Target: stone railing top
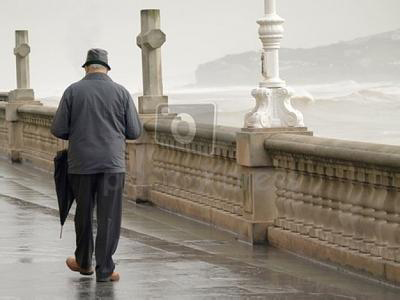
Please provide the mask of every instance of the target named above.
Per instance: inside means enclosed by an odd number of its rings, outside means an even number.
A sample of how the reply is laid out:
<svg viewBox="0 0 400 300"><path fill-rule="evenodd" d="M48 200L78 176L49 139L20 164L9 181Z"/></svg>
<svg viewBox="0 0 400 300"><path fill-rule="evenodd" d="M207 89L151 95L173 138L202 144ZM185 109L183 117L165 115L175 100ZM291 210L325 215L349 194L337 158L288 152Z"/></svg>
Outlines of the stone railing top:
<svg viewBox="0 0 400 300"><path fill-rule="evenodd" d="M6 104L8 103L1 101L0 102L0 109L5 109L6 108Z"/></svg>
<svg viewBox="0 0 400 300"><path fill-rule="evenodd" d="M350 141L335 139L324 138L287 134L276 134L265 140L264 145L266 150L280 151L303 155L308 155L331 159L340 160L363 165L373 165L392 168L400 168L400 146L378 144Z"/></svg>
<svg viewBox="0 0 400 300"><path fill-rule="evenodd" d="M218 141L228 143L236 143L236 133L241 129L233 127L217 126L215 128L215 139L218 143ZM171 125L173 119L158 120L152 119L144 123L144 129L151 132L156 130L163 133L167 133L172 134ZM196 131L196 136L199 137L212 140L213 136L213 127L208 125L198 125Z"/></svg>
<svg viewBox="0 0 400 300"><path fill-rule="evenodd" d="M18 112L21 113L28 113L41 115L50 116L54 116L58 108L54 107L37 105L23 105L18 108Z"/></svg>

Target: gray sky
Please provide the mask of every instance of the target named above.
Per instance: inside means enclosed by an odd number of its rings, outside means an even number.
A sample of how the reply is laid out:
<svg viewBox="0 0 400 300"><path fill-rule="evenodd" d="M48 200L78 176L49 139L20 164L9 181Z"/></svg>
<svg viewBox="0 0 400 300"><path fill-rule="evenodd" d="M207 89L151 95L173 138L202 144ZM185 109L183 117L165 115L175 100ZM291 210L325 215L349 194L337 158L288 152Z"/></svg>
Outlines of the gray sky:
<svg viewBox="0 0 400 300"><path fill-rule="evenodd" d="M88 48L101 47L109 51L113 79L120 82L133 92L141 89L141 69L140 52L135 43L135 39L140 27L139 20L140 8L160 8L162 16L162 29L167 33L167 42L163 47L163 62L165 85L169 89L192 81L195 68L199 64L228 54L260 49L256 20L263 15L263 0L74 0L63 1L55 0L1 0L0 15L0 91L15 88L15 59L12 53L14 45L14 29L29 29L31 49L31 81L39 96L57 95L71 82L78 80L83 74L80 66L84 60ZM286 19L283 47L311 47L400 28L400 0L277 0L279 14Z"/></svg>

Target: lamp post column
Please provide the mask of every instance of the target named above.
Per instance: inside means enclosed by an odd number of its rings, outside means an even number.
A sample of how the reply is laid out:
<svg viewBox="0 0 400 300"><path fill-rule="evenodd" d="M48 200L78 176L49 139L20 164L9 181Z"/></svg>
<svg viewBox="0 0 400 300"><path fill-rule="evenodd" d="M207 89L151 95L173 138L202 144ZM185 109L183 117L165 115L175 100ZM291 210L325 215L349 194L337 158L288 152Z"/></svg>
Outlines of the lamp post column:
<svg viewBox="0 0 400 300"><path fill-rule="evenodd" d="M279 66L279 50L284 31L283 25L284 19L279 16L276 11L276 0L265 0L265 12L263 17L256 22L259 24L259 36L263 46L261 60L261 80L258 87L251 92L256 101L256 106L245 118L245 128L251 128L291 127L302 127L304 126L302 113L293 108L291 104L291 100L293 92L280 77Z"/></svg>

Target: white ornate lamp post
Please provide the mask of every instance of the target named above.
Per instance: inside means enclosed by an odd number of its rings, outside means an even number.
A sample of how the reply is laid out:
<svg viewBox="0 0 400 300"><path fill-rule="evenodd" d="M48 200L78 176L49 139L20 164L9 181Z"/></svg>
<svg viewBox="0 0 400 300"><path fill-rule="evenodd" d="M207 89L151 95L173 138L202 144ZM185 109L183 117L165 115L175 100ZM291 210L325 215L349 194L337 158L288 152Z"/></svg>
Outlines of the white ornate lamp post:
<svg viewBox="0 0 400 300"><path fill-rule="evenodd" d="M283 27L284 19L277 15L276 10L276 0L265 0L265 16L256 22L260 25L259 31L260 39L263 45L262 58L262 79L258 87L251 92L256 101L256 107L249 113L245 116L245 127L258 129L262 128L281 127L302 127L304 126L302 113L292 107L291 100L293 92L280 77L279 70L279 50L284 31Z"/></svg>

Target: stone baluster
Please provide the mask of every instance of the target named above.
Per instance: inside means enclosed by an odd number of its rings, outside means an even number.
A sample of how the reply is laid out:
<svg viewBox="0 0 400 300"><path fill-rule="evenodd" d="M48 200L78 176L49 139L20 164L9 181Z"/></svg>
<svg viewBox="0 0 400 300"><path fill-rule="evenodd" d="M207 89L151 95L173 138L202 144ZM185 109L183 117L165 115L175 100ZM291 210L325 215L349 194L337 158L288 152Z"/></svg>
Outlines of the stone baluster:
<svg viewBox="0 0 400 300"><path fill-rule="evenodd" d="M303 179L296 169L296 165L295 158L291 156L286 158L286 167L289 171L290 175L288 179L289 179L287 185L291 192L290 199L291 205L291 209L293 213L293 221L290 225L290 230L293 232L300 233L302 227L304 223L303 215L301 215L302 207L304 204L302 194L298 191L301 191L302 181L301 179Z"/></svg>
<svg viewBox="0 0 400 300"><path fill-rule="evenodd" d="M286 199L285 195L286 191L285 179L287 175L286 171L282 171L279 175L277 179L275 184L276 186L276 199L275 204L276 202L277 213L278 217L275 219L274 223L277 227L284 228L284 225L286 221L286 212L285 205ZM278 164L277 160L274 160L274 164Z"/></svg>
<svg viewBox="0 0 400 300"><path fill-rule="evenodd" d="M349 247L352 237L352 232L350 228L351 221L352 217L351 209L353 205L347 201L352 196L352 192L355 187L353 181L352 183L353 178L350 173L346 179L346 183L344 183L342 193L338 194L339 206L339 218L341 233L340 237L338 237L337 242L339 246L345 247Z"/></svg>
<svg viewBox="0 0 400 300"><path fill-rule="evenodd" d="M338 178L333 184L328 186L324 193L326 193L326 198L331 199L331 206L332 212L331 216L328 221L329 223L328 227L331 231L327 232L327 242L331 244L339 244L338 240L340 239L342 234L342 230L340 221L339 216L341 212L339 207L341 198L340 195L343 195L346 189L346 181L342 178Z"/></svg>
<svg viewBox="0 0 400 300"><path fill-rule="evenodd" d="M210 180L215 182L215 190L213 191L213 195L219 195L219 197L215 197L216 201L215 206L219 209L224 209L224 205L227 209L229 205L230 207L229 201L224 200L225 196L224 190L225 191L224 174L226 170L224 167L225 167L225 163L223 159L217 159L219 160L215 160L214 165L216 167L214 172L215 172Z"/></svg>
<svg viewBox="0 0 400 300"><path fill-rule="evenodd" d="M294 194L295 194L290 188L290 184L287 182L291 182L293 177L293 174L289 171L287 175L287 181L285 185L286 186L284 196L285 199L284 204L284 210L286 214L286 217L284 223L284 228L288 230L293 230L295 223L296 217L294 209L295 202L294 198Z"/></svg>
<svg viewBox="0 0 400 300"><path fill-rule="evenodd" d="M321 218L323 226L321 231L319 235L319 238L321 241L328 242L328 238L332 233L331 223L330 219L334 217L333 207L333 203L332 199L322 198L323 199L322 204L323 202L323 209L321 212Z"/></svg>
<svg viewBox="0 0 400 300"><path fill-rule="evenodd" d="M386 222L380 227L380 233L379 235L380 239L387 242L387 246L382 249L382 257L387 260L394 261L396 260L396 253L400 251L400 215L396 211L396 203L398 202L397 191L394 187L387 192L386 197L384 201L385 212L387 213L385 217Z"/></svg>
<svg viewBox="0 0 400 300"><path fill-rule="evenodd" d="M300 234L307 236L309 236L312 229L313 229L314 225L313 214L314 214L313 203L313 198L311 195L307 194L302 194L302 199L304 204L302 208L301 215L303 216L304 220L303 225L300 229Z"/></svg>
<svg viewBox="0 0 400 300"><path fill-rule="evenodd" d="M294 214L295 216L295 220L291 231L301 234L304 227L307 222L307 221L304 214L304 208L306 205L303 194L299 192L295 192L293 196L293 202L294 200L293 207ZM299 180L300 178L302 176L299 176Z"/></svg>
<svg viewBox="0 0 400 300"><path fill-rule="evenodd" d="M398 209L393 213L389 213L387 216L388 223L384 227L384 232L386 237L389 244L387 248L384 249L383 253L383 257L388 260L394 261L400 264L400 213Z"/></svg>
<svg viewBox="0 0 400 300"><path fill-rule="evenodd" d="M238 196L235 192L236 189L232 176L234 169L234 167L230 159L226 158L223 160L225 177L224 180L224 197L223 197L225 205L229 206L232 213L236 213L240 214L241 212L241 207L243 204L243 200L242 203L238 203Z"/></svg>
<svg viewBox="0 0 400 300"><path fill-rule="evenodd" d="M383 249L388 246L388 241L383 239L383 235L382 228L386 228L387 218L387 211L385 211L385 202L388 197L388 188L381 186L375 188L374 199L373 201L369 196L367 199L371 201L370 203L366 203L374 209L372 216L374 218L374 222L371 229L373 233L375 242L374 246L372 248L372 255L382 257L383 253Z"/></svg>
<svg viewBox="0 0 400 300"><path fill-rule="evenodd" d="M244 207L245 195L241 188L240 182L240 178L235 175L232 179L234 184L232 192L233 194L232 196L234 200L233 203L235 212L240 215L244 215L243 208ZM239 173L239 168L236 162L230 162L232 171L232 175L234 171L236 174Z"/></svg>

